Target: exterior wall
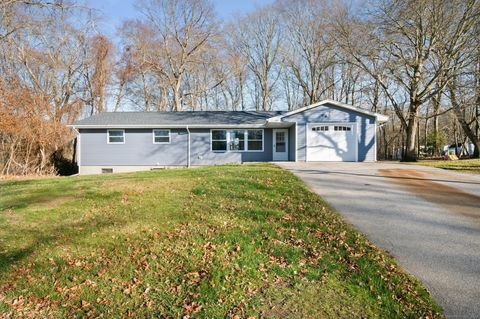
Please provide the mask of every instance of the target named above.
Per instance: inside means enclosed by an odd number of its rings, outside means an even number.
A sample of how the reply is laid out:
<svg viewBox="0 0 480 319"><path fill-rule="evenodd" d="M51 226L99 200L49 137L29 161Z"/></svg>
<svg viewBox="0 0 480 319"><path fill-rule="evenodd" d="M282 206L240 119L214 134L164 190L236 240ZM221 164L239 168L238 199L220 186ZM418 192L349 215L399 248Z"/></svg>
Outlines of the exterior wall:
<svg viewBox="0 0 480 319"><path fill-rule="evenodd" d="M113 168L115 172L125 172L143 170L149 170L157 167L187 166L188 146L188 133L186 129L171 129L171 139L170 144L154 144L152 129L125 129L125 144L107 144L107 129L81 129L79 141L79 156L80 174L90 174L101 173L101 168ZM191 166L202 165L214 165L230 163L238 163L256 161L272 161L272 129L264 129L264 151L252 152L211 152L210 129L190 129L190 162Z"/></svg>
<svg viewBox="0 0 480 319"><path fill-rule="evenodd" d="M308 110L285 117L282 121L293 122L297 122L297 156L299 161L309 160L306 157L307 124L314 123L342 123L355 122L357 127L358 155L358 161L376 161L375 121L375 117L348 110L330 104L326 104Z"/></svg>
<svg viewBox="0 0 480 319"><path fill-rule="evenodd" d="M191 165L212 165L232 163L272 161L272 129L264 129L264 148L263 152L215 152L211 151L210 136L210 129L190 129L191 135Z"/></svg>
<svg viewBox="0 0 480 319"><path fill-rule="evenodd" d="M171 129L171 139L170 144L154 144L152 129L125 129L125 144L107 144L107 129L83 129L79 131L81 135L80 142L80 165L83 166L187 166L187 141L188 135L186 129Z"/></svg>

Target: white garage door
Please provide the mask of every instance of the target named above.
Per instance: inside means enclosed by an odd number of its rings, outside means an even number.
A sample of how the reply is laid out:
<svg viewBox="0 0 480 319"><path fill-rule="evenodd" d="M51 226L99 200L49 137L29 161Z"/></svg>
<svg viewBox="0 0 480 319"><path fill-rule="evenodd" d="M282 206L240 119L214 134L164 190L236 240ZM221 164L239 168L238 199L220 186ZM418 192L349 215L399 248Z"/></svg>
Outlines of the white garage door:
<svg viewBox="0 0 480 319"><path fill-rule="evenodd" d="M307 126L307 161L357 161L356 128L355 124L311 124Z"/></svg>

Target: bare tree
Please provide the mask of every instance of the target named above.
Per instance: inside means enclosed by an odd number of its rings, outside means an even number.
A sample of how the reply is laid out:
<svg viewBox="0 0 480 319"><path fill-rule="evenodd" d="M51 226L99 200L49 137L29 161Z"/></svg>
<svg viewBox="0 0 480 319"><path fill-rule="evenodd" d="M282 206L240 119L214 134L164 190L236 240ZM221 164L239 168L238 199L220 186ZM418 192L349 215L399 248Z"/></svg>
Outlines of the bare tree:
<svg viewBox="0 0 480 319"><path fill-rule="evenodd" d="M283 51L286 65L296 81L303 91L304 97L304 104L312 104L319 101L326 90L326 83L325 79L328 69L336 63L334 45L330 20L331 3L327 1L303 0L297 0L295 1L282 1L280 10L282 19L284 22L288 40L284 47Z"/></svg>
<svg viewBox="0 0 480 319"><path fill-rule="evenodd" d="M139 6L139 10L147 18L144 27L151 30L149 46L144 48L145 52L144 58L150 69L157 73L165 82L172 94L172 110L181 111L183 107L183 102L185 95L185 74L193 70L204 62L204 53L212 48L214 37L216 33L215 17L212 4L207 0L145 0Z"/></svg>
<svg viewBox="0 0 480 319"><path fill-rule="evenodd" d="M81 99L86 89L82 84L83 72L87 60L86 53L92 24L89 20L89 14L73 7L49 6L45 3L16 1L14 18L9 21L12 32L2 39L0 54L0 67L3 71L0 77L0 105L1 120L0 127L1 134L0 139L1 144L0 155L3 173L28 174L35 173L40 174L52 172L52 154L70 142L73 137L72 132L64 125L74 121L84 106Z"/></svg>
<svg viewBox="0 0 480 319"><path fill-rule="evenodd" d="M256 109L267 111L271 109L274 96L275 86L279 78L281 72L280 53L282 43L280 24L277 18L271 8L267 7L239 20L237 26L237 33L235 39L238 51L253 76L253 93Z"/></svg>
<svg viewBox="0 0 480 319"><path fill-rule="evenodd" d="M468 36L478 16L478 4L476 0L447 2L430 0L420 1L389 0L379 2L370 13L367 21L353 21L347 15L339 25L340 45L349 53L352 63L363 69L378 81L398 116L406 133L405 152L403 160L408 161L416 160L418 114L423 104L443 90L454 75L452 62L463 63L462 59L454 59L462 54L468 41ZM408 97L406 112L404 114L402 99ZM379 65L383 72L379 72Z"/></svg>
<svg viewBox="0 0 480 319"><path fill-rule="evenodd" d="M84 76L87 96L86 103L91 108L90 115L97 113L103 112L105 107L106 92L107 86L111 80L113 64L113 45L104 35L94 35L91 39L88 45L87 60L85 64Z"/></svg>

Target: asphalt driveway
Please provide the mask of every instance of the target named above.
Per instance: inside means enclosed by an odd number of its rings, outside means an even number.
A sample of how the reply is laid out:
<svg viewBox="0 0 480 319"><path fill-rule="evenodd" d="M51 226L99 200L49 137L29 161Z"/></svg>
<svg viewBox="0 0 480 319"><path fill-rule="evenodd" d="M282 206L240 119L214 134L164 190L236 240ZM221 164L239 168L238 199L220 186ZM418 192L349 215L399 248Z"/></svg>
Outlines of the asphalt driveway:
<svg viewBox="0 0 480 319"><path fill-rule="evenodd" d="M422 166L387 163L299 163L286 162L278 164L300 177L316 192L332 205L345 219L368 237L375 244L391 253L405 269L423 282L443 308L448 318L480 318L480 175L471 175Z"/></svg>

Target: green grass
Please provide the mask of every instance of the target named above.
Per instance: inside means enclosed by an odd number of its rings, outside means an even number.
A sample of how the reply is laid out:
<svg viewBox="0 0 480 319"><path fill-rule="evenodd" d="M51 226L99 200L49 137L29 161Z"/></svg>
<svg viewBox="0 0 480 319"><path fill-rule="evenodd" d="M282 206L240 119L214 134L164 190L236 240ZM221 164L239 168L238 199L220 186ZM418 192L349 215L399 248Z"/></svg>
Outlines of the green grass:
<svg viewBox="0 0 480 319"><path fill-rule="evenodd" d="M109 175L0 182L0 313L14 317L146 317L245 318L249 317L286 318L339 318L401 318L440 317L440 310L428 293L416 280L402 272L394 260L371 244L348 225L317 196L292 174L270 164L254 164L189 169L180 169L117 175Z"/></svg>
<svg viewBox="0 0 480 319"><path fill-rule="evenodd" d="M414 164L435 167L445 169L469 173L480 174L480 159L467 159L465 160L453 160L455 161L447 160L420 160L417 162L411 164Z"/></svg>

